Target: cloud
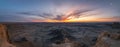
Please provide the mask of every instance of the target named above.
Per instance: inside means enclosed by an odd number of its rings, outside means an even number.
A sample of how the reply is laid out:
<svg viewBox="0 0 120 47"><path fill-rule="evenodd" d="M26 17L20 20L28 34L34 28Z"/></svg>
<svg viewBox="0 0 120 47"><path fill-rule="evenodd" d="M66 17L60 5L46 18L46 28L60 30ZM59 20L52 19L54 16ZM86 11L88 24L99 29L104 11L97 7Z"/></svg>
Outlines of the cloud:
<svg viewBox="0 0 120 47"><path fill-rule="evenodd" d="M30 22L30 20L25 18L25 17L22 16L18 14L15 13L17 12L5 10L1 10L0 13L0 22Z"/></svg>
<svg viewBox="0 0 120 47"><path fill-rule="evenodd" d="M68 15L65 16L67 17L63 17L64 20L72 16L75 18L78 18L84 15L83 13L90 12L90 11L94 11L96 9L86 9L78 10L79 9L75 10L71 13ZM89 14L88 16L90 16ZM85 15L84 17L86 17Z"/></svg>
<svg viewBox="0 0 120 47"><path fill-rule="evenodd" d="M42 17L43 18L50 19L50 16L54 16L52 14L48 13L41 13L29 12L20 12L16 14L28 15L26 16L30 16L29 15Z"/></svg>
<svg viewBox="0 0 120 47"><path fill-rule="evenodd" d="M0 22L30 22L30 20L26 19L26 18L14 15L4 15L0 16Z"/></svg>
<svg viewBox="0 0 120 47"><path fill-rule="evenodd" d="M77 16L81 16L82 14L83 13L91 11L94 11L90 9L86 10L75 10L74 12L67 16L72 16L73 15L77 17Z"/></svg>
<svg viewBox="0 0 120 47"><path fill-rule="evenodd" d="M63 15L58 15L54 18L52 19L55 20L63 20L63 16L62 18Z"/></svg>
<svg viewBox="0 0 120 47"><path fill-rule="evenodd" d="M37 16L41 17L45 19L56 20L61 21L62 20L66 20L68 17L73 16L76 18L78 18L84 14L82 13L91 12L89 11L94 11L96 9L84 9L80 10L78 9L76 10L75 10L71 13L67 15L65 14L58 14L56 15L52 13L40 13L36 12L38 13L32 12L19 12L18 14L26 15L30 16L29 15L33 16Z"/></svg>
<svg viewBox="0 0 120 47"><path fill-rule="evenodd" d="M67 15L66 14L62 14L56 15L57 16L52 19L53 20L59 20L57 21L68 20L66 19L72 16L74 16L74 18L80 18L78 17L83 16L83 13L90 12L90 11L94 11L96 9L88 9L78 10L79 9L75 10L71 13ZM90 16L90 15L89 15L87 15L83 17ZM92 15L96 15L94 14L90 14Z"/></svg>

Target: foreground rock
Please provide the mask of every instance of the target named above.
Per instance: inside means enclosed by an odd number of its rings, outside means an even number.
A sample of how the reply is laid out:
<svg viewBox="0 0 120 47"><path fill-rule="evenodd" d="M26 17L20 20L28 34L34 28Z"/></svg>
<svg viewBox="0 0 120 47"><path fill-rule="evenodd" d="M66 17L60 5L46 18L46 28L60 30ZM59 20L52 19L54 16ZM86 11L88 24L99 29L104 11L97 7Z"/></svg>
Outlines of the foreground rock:
<svg viewBox="0 0 120 47"><path fill-rule="evenodd" d="M98 39L95 46L93 47L120 47L120 34L114 33L105 32L101 33L101 35L99 35Z"/></svg>
<svg viewBox="0 0 120 47"><path fill-rule="evenodd" d="M6 26L2 24L0 24L0 47L14 47L16 46L11 44L7 41L9 41L7 32L6 31Z"/></svg>

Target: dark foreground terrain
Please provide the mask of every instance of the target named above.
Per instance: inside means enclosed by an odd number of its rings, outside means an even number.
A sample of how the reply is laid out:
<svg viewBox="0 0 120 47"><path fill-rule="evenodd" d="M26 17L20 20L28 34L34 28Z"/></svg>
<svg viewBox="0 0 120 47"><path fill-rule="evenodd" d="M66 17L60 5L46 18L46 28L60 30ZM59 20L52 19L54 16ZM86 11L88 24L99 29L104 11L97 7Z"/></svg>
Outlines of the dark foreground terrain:
<svg viewBox="0 0 120 47"><path fill-rule="evenodd" d="M0 47L120 47L120 23L114 22L116 23L11 23L5 24L7 23L1 23L0 26Z"/></svg>

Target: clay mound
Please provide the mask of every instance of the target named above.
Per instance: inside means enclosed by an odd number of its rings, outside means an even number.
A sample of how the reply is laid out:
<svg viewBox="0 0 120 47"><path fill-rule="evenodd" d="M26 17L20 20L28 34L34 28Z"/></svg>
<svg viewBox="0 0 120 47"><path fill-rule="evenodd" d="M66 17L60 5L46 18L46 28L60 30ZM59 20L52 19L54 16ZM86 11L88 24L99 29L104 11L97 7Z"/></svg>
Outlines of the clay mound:
<svg viewBox="0 0 120 47"><path fill-rule="evenodd" d="M71 41L76 40L74 39L76 38L71 35L70 34L68 31L65 31L61 29L54 29L56 30L52 30L48 35L51 35L53 37L49 39L51 40L49 41L54 42L59 41L64 42L65 38L69 39Z"/></svg>
<svg viewBox="0 0 120 47"><path fill-rule="evenodd" d="M75 38L76 37L74 37L71 35L70 34L68 31L66 31L59 29L55 29L57 30L52 30L51 33L47 34L52 36L52 38L50 38L50 40L51 44L49 44L53 47L82 47L79 45L81 44L77 42Z"/></svg>

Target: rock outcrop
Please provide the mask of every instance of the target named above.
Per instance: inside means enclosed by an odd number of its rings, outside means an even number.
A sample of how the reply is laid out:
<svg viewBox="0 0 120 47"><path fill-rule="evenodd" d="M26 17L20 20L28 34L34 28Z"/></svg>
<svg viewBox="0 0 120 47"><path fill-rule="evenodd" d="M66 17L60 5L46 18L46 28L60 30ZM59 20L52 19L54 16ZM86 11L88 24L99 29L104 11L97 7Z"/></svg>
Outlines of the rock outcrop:
<svg viewBox="0 0 120 47"><path fill-rule="evenodd" d="M98 39L95 46L93 47L120 47L120 34L114 33L105 32L101 33L98 37Z"/></svg>
<svg viewBox="0 0 120 47"><path fill-rule="evenodd" d="M7 31L9 36L9 40L11 41L8 41L12 44L13 44L17 47L34 47L34 43L28 40L31 40L26 37L30 37L31 36L27 36L26 34L22 34L18 33L23 31L24 31L24 29L25 31L24 26L20 25L14 26L13 24L11 28L11 25L9 28L9 25L6 25L8 31ZM9 30L10 28L10 32ZM16 38L16 36L17 36L17 37ZM21 30L22 30L22 31L21 31Z"/></svg>
<svg viewBox="0 0 120 47"><path fill-rule="evenodd" d="M0 47L17 47L14 45L9 43L8 40L9 42L8 35L6 30L6 26L2 24L0 24Z"/></svg>

